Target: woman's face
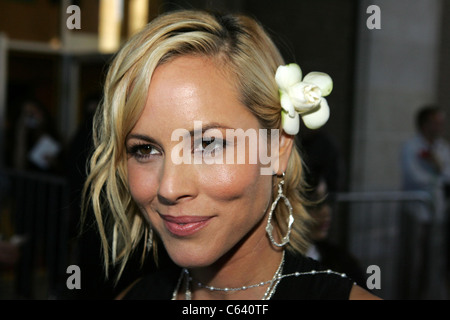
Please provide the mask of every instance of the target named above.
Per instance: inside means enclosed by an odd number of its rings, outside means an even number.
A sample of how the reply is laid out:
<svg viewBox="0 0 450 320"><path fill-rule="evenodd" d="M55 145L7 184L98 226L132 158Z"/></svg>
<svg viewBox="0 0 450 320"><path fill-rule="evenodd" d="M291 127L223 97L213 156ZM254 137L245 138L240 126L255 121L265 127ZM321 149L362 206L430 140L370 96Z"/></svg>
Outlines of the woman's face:
<svg viewBox="0 0 450 320"><path fill-rule="evenodd" d="M272 185L272 176L261 174L262 163L247 161L243 164L237 163L238 146L233 136L227 135L226 129L234 129L235 136L243 136L242 132L258 131L259 124L255 116L239 101L237 91L232 84L232 76L216 67L212 59L197 57L179 57L158 67L153 74L144 110L138 121L127 137L126 144L128 155L128 179L131 195L162 240L166 249L174 262L184 267L198 267L210 265L239 244L240 251L252 250L263 243L268 243L263 218L271 201ZM225 153L234 150L234 161L226 161ZM247 141L244 152L248 161L250 149ZM224 160L210 164L212 158Z"/></svg>

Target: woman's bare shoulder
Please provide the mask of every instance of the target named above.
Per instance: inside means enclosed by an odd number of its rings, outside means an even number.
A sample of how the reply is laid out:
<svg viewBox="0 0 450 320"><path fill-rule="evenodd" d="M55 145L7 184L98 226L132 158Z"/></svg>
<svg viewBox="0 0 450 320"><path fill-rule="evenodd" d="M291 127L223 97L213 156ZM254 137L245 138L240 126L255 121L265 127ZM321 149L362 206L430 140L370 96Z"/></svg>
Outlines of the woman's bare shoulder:
<svg viewBox="0 0 450 320"><path fill-rule="evenodd" d="M356 285L354 285L350 293L349 300L382 300L382 299L371 293L367 291L361 287Z"/></svg>

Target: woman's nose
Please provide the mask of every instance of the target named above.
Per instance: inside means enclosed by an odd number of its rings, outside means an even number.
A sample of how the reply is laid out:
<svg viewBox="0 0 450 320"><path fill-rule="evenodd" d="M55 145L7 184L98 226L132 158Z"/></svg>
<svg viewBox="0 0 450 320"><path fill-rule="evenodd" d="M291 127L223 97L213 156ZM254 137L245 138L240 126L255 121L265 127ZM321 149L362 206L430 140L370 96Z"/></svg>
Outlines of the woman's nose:
<svg viewBox="0 0 450 320"><path fill-rule="evenodd" d="M196 197L196 171L193 164L183 164L185 163L178 164L174 163L170 158L166 158L162 172L157 196L159 201L163 204L168 205L174 205L182 201Z"/></svg>

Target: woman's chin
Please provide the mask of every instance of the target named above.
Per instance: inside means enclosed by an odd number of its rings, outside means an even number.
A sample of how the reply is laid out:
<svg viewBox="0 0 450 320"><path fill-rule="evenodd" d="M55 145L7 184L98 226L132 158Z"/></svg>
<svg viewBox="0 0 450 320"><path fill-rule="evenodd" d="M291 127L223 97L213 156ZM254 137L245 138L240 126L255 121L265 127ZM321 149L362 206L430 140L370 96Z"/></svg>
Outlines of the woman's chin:
<svg viewBox="0 0 450 320"><path fill-rule="evenodd" d="M202 250L197 248L191 250L187 249L179 249L179 248L171 250L171 248L167 248L167 251L170 257L175 264L181 267L188 268L195 268L206 267L212 265L218 258L208 253L206 249Z"/></svg>

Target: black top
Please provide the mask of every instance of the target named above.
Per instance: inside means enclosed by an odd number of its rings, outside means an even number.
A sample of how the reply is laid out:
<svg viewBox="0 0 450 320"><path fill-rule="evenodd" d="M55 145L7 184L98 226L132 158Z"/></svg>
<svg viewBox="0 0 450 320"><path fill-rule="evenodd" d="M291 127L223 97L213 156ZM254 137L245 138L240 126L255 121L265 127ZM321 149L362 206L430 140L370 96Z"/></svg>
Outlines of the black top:
<svg viewBox="0 0 450 320"><path fill-rule="evenodd" d="M335 273L317 273L297 276L292 276L284 277L278 285L275 292L272 297L272 300L347 300L353 285L353 281L349 278ZM155 272L144 277L131 288L124 298L126 300L170 300L174 291L182 269L176 266L172 266ZM286 252L284 267L282 274L285 275L312 271L327 270L316 261L301 255L294 255Z"/></svg>
<svg viewBox="0 0 450 320"><path fill-rule="evenodd" d="M318 259L322 265L326 266L326 267L338 272L345 273L354 281L360 286L369 291L371 291L366 287L367 277L362 268L358 260L351 254L347 251L336 245L326 240L324 241L319 241L314 243L320 255L320 259Z"/></svg>

